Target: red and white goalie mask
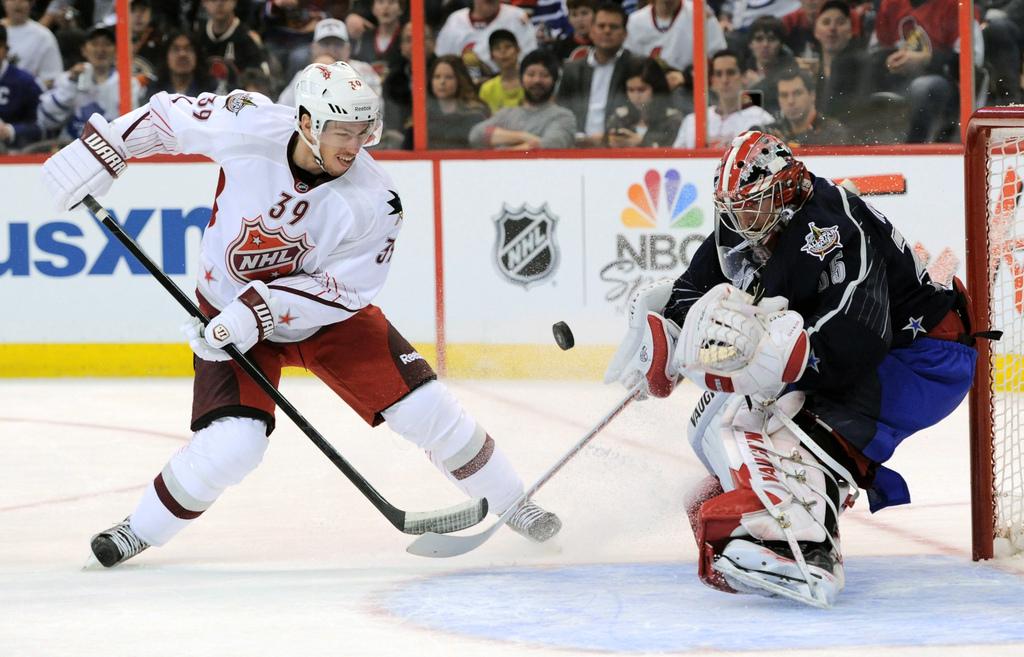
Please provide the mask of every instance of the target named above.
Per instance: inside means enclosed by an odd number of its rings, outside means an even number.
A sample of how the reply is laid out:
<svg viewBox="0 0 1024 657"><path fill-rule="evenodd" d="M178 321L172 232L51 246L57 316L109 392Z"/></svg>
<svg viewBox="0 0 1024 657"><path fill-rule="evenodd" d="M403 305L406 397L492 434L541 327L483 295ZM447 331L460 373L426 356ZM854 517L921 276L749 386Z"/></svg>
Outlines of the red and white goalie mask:
<svg viewBox="0 0 1024 657"><path fill-rule="evenodd" d="M714 202L718 219L753 245L762 244L771 234L783 226L809 195L811 188L811 179L802 162L795 159L789 147L775 136L758 131L748 131L736 136L720 162L714 177Z"/></svg>

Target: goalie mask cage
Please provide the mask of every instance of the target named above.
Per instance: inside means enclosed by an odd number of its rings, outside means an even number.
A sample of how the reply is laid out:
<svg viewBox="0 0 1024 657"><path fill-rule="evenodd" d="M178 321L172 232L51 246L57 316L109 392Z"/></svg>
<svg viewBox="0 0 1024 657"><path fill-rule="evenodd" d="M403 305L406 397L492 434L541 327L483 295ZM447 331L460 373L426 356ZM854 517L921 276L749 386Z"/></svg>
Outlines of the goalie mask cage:
<svg viewBox="0 0 1024 657"><path fill-rule="evenodd" d="M1024 211L1021 207L1024 175L1024 107L982 108L972 117L965 136L965 188L967 281L973 307L974 331L1002 330L1001 341L978 340L978 365L970 398L973 558L978 560L1024 552L1024 440L1021 433L1024 422Z"/></svg>

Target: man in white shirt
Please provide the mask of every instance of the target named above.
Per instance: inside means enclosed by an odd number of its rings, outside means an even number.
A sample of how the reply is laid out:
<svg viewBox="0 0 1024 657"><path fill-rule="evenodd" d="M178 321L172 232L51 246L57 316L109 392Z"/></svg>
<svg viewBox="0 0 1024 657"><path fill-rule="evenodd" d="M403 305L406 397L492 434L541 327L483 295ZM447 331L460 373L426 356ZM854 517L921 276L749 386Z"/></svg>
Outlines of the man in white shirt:
<svg viewBox="0 0 1024 657"><path fill-rule="evenodd" d="M654 0L650 4L630 14L627 29L626 49L639 55L659 58L672 68L682 71L693 63L693 13L691 0ZM709 55L727 47L722 30L712 10L705 5L704 13L705 23L704 33L705 51Z"/></svg>
<svg viewBox="0 0 1024 657"><path fill-rule="evenodd" d="M472 6L452 12L437 35L435 55L457 55L462 57L475 82L498 72L499 68L491 59L488 40L490 34L497 29L505 29L513 33L520 47L520 59L537 48L537 39L534 27L528 14L522 9L494 0L473 0Z"/></svg>
<svg viewBox="0 0 1024 657"><path fill-rule="evenodd" d="M738 55L730 50L721 50L714 54L709 62L710 86L717 98L717 103L708 108L707 119L707 139L706 146L710 148L723 148L737 135L756 125L766 125L774 122L774 117L761 107L751 104L743 105L750 100L745 98ZM677 148L696 148L696 123L694 114L690 114L685 117L673 146Z"/></svg>
<svg viewBox="0 0 1024 657"><path fill-rule="evenodd" d="M27 0L3 0L3 5L6 15L1 21L7 28L9 56L12 63L35 76L44 89L51 87L56 79L63 71L63 64L55 36L47 29L29 17L31 3Z"/></svg>

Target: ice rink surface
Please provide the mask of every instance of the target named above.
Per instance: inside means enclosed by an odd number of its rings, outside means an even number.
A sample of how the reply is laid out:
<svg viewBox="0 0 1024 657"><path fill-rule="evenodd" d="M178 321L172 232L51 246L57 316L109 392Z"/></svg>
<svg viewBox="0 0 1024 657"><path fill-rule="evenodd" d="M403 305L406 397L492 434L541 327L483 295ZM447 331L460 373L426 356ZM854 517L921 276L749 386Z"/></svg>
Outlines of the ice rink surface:
<svg viewBox="0 0 1024 657"><path fill-rule="evenodd" d="M0 657L325 656L788 655L898 656L1024 655L1024 569L1021 562L971 563L967 409L904 444L891 464L907 478L915 503L870 516L864 499L841 519L847 562L847 587L834 610L822 611L785 601L733 596L707 589L696 580L695 545L682 508L686 489L704 474L685 441L685 424L698 392L685 386L668 399L634 404L544 488L536 499L561 515L565 528L551 545L533 545L506 529L473 553L445 561L414 557L403 551L412 538L395 531L283 415L262 466L165 547L148 551L112 571L83 571L90 536L128 515L141 491L188 436L190 380L0 380ZM448 381L455 393L511 456L529 485L621 397L620 389L595 383ZM370 429L315 379L287 378L282 391L389 501L407 510L426 510L462 499L418 451L384 428Z"/></svg>

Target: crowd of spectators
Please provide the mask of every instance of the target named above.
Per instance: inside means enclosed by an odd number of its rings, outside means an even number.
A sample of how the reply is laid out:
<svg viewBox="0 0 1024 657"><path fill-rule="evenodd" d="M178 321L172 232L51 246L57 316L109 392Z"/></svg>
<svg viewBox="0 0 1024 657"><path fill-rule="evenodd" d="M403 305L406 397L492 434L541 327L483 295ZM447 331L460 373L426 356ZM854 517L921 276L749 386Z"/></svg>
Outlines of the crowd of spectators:
<svg viewBox="0 0 1024 657"><path fill-rule="evenodd" d="M242 88L291 104L295 77L309 62L348 61L384 99L384 135L379 148L413 148L412 58L425 59L428 146L432 148L617 148L695 145L693 0L423 0L424 53L414 53L408 0L130 0L131 102L141 104L158 91L193 95ZM949 142L959 140L959 94L968 92L976 105L1021 102L1024 0L976 0L974 35L975 85L964 91L959 82L958 0L707 0L704 33L708 81L706 145L719 147L740 131L759 125L795 145ZM77 136L90 113L98 112L111 119L120 114L115 0L0 0L0 152L46 152Z"/></svg>

